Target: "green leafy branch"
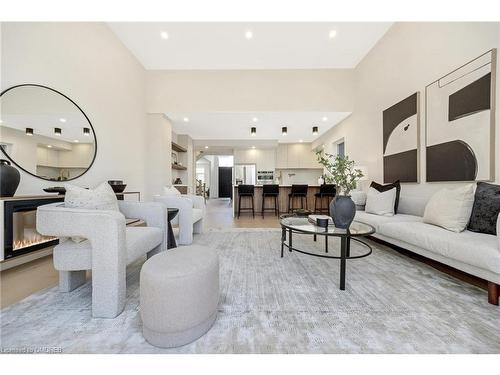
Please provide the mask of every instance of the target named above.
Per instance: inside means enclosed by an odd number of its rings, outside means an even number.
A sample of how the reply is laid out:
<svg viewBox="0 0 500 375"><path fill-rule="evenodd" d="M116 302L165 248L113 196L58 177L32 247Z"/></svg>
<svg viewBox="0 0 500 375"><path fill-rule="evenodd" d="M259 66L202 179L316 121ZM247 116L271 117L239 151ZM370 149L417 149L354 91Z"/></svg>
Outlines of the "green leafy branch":
<svg viewBox="0 0 500 375"><path fill-rule="evenodd" d="M325 182L329 183L334 182L344 195L349 195L350 191L356 188L358 182L363 176L362 170L353 168L356 161L350 160L348 156L332 155L321 150L316 152L318 162L326 169L330 176L325 175Z"/></svg>

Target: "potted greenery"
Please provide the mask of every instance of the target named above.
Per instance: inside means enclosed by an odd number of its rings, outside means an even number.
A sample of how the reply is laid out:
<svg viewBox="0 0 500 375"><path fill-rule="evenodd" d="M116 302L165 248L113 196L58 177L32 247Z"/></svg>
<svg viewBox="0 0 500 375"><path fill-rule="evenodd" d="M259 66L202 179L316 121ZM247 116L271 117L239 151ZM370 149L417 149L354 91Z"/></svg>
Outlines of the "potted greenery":
<svg viewBox="0 0 500 375"><path fill-rule="evenodd" d="M355 215L355 205L349 194L351 190L355 189L358 181L363 177L362 170L353 168L355 163L346 156L328 154L321 150L316 153L318 162L325 168L330 175L331 179L335 184L337 189L337 194L334 200L330 204L330 214L336 227L346 229L351 225Z"/></svg>

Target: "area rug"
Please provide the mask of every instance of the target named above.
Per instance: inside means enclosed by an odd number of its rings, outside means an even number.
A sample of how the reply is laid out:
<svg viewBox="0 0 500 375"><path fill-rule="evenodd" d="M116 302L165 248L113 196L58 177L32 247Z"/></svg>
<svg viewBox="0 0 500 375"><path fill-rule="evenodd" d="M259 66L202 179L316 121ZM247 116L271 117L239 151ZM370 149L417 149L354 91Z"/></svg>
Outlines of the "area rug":
<svg viewBox="0 0 500 375"><path fill-rule="evenodd" d="M70 293L59 293L56 287L43 290L1 311L1 347L3 351L20 350L32 351L42 347L65 353L500 353L500 309L487 303L486 292L460 281L378 244L372 243L373 254L363 259L348 261L346 291L339 290L339 262L286 251L284 258L280 258L280 230L232 230L225 232L209 232L195 237L195 243L214 247L220 256L220 300L217 320L209 332L191 344L173 349L160 349L148 344L142 336L139 309L139 274L143 261L137 262L127 269L127 300L124 312L115 319L92 319L91 314L91 282ZM323 253L323 244L320 238L315 244L310 236L294 236L294 246ZM352 244L353 253L363 251L360 245ZM339 244L333 241L329 246L332 252Z"/></svg>

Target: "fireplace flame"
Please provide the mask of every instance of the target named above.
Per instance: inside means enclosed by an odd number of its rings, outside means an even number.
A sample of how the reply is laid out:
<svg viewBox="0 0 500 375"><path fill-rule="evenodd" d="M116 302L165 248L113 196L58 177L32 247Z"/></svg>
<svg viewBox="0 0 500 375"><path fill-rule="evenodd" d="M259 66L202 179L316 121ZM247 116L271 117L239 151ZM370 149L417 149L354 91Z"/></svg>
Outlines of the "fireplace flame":
<svg viewBox="0 0 500 375"><path fill-rule="evenodd" d="M14 240L13 246L13 250L17 250L25 248L36 245L42 243L50 242L51 241L57 239L57 237L45 236L37 234L32 238L27 238L19 240Z"/></svg>

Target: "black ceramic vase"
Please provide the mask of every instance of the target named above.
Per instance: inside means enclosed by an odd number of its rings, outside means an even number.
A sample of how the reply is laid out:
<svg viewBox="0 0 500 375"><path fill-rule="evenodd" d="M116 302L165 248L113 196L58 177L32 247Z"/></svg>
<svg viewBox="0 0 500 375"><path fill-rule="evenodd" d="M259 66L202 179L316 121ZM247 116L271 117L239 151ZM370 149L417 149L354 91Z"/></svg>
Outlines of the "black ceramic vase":
<svg viewBox="0 0 500 375"><path fill-rule="evenodd" d="M348 229L353 220L355 215L356 209L355 205L350 196L341 195L337 195L330 204L330 215L332 218L334 223L337 228Z"/></svg>
<svg viewBox="0 0 500 375"><path fill-rule="evenodd" d="M20 173L16 168L12 167L10 162L1 158L0 163L0 196L5 197L10 197L14 196L20 181Z"/></svg>

